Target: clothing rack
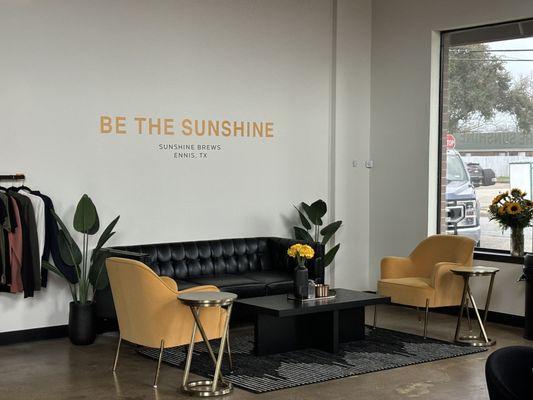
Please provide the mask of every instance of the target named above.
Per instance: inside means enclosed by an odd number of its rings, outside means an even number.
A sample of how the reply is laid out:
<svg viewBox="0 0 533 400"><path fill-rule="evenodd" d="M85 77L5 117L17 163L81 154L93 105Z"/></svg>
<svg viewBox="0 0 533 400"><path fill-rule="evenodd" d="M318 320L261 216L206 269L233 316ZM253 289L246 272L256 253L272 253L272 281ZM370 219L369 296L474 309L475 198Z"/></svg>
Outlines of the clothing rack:
<svg viewBox="0 0 533 400"><path fill-rule="evenodd" d="M10 175L0 175L0 181L14 181L25 180L25 175L23 174L12 174Z"/></svg>

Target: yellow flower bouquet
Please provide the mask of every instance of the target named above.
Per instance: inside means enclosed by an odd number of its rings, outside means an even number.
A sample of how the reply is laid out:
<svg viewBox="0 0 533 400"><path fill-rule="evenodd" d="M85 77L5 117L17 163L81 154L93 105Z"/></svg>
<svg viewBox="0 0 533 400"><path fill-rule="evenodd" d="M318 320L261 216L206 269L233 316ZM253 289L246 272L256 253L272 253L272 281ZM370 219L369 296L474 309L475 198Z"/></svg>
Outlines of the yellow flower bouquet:
<svg viewBox="0 0 533 400"><path fill-rule="evenodd" d="M297 266L294 271L293 290L294 294L297 299L305 299L309 297L310 292L308 278L308 271L305 265L305 261L313 258L315 254L314 249L310 246L306 244L300 244L298 243L291 246L287 251L288 256L296 259L297 263ZM313 296L314 294L314 285L313 287Z"/></svg>
<svg viewBox="0 0 533 400"><path fill-rule="evenodd" d="M525 197L528 194L517 188L499 194L493 199L492 203L489 207L490 220L496 220L499 224L503 231L511 227L511 255L523 256L524 252L524 242L523 229L530 226L533 216L533 202Z"/></svg>
<svg viewBox="0 0 533 400"><path fill-rule="evenodd" d="M302 244L294 244L288 249L287 253L291 258L296 258L299 266L305 267L305 259L313 259L315 253L312 247L308 245Z"/></svg>

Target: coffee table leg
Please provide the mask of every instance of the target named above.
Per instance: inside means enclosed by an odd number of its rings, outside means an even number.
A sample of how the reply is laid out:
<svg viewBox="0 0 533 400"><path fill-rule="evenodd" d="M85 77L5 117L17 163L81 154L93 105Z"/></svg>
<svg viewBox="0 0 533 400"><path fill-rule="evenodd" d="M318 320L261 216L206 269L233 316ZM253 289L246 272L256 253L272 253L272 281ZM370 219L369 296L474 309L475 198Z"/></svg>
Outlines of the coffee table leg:
<svg viewBox="0 0 533 400"><path fill-rule="evenodd" d="M293 350L304 347L301 343L303 339L300 334L298 328L298 320L294 317L289 317L281 318L265 314L258 313L256 316L255 329L255 342L254 346L256 355L263 355L279 353Z"/></svg>

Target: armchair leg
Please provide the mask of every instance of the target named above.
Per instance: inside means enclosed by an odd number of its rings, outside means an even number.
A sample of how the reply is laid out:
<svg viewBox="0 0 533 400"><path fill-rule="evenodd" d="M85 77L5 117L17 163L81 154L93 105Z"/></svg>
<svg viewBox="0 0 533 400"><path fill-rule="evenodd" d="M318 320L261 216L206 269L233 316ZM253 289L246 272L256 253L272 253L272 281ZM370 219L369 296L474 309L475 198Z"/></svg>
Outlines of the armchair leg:
<svg viewBox="0 0 533 400"><path fill-rule="evenodd" d="M153 387L156 388L157 388L160 370L160 369L162 358L164 347L164 340L161 340L160 349L157 367L155 376L154 381Z"/></svg>
<svg viewBox="0 0 533 400"><path fill-rule="evenodd" d="M376 329L377 321L377 305L374 305L373 323L373 329Z"/></svg>
<svg viewBox="0 0 533 400"><path fill-rule="evenodd" d="M426 338L427 338L427 329L429 317L429 299L426 299L425 313L424 320L424 333L423 337Z"/></svg>
<svg viewBox="0 0 533 400"><path fill-rule="evenodd" d="M114 362L112 371L115 372L117 367L118 359L120 350L121 342L122 340L120 336L119 337L118 343L117 347Z"/></svg>

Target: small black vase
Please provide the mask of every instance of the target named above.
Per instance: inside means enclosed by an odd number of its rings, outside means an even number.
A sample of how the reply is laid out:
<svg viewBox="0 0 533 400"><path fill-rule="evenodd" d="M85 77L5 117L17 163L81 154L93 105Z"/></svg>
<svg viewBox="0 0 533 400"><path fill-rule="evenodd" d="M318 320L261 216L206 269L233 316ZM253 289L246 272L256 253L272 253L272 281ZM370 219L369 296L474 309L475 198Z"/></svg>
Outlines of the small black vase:
<svg viewBox="0 0 533 400"><path fill-rule="evenodd" d="M95 303L91 302L83 304L74 302L70 302L69 313L69 337L71 342L76 345L88 345L93 344L96 338L95 315Z"/></svg>
<svg viewBox="0 0 533 400"><path fill-rule="evenodd" d="M302 265L300 265L295 268L294 273L294 294L296 298L304 299L308 298L308 271L306 267Z"/></svg>

